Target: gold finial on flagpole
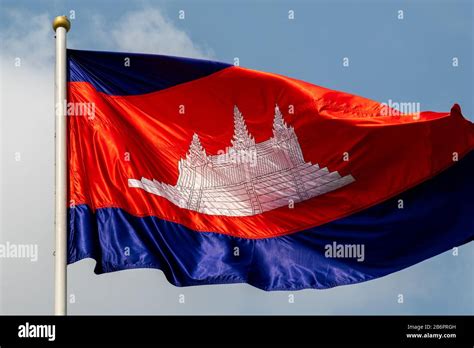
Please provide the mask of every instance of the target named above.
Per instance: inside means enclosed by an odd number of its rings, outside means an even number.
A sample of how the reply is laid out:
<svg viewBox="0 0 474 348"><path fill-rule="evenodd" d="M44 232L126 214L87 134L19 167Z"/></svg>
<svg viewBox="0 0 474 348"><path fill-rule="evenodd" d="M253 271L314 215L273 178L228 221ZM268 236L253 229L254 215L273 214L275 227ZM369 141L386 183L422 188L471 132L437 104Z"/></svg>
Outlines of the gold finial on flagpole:
<svg viewBox="0 0 474 348"><path fill-rule="evenodd" d="M53 21L53 22L52 26L55 32L57 30L57 28L62 27L66 29L66 33L67 32L70 30L71 24L67 17L65 16L57 16Z"/></svg>

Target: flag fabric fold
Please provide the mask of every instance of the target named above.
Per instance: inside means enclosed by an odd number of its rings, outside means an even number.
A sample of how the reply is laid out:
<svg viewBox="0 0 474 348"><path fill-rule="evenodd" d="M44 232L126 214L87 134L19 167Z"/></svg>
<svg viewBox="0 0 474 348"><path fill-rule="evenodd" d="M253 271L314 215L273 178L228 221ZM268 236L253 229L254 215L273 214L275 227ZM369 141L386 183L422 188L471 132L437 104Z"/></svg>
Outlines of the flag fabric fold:
<svg viewBox="0 0 474 348"><path fill-rule="evenodd" d="M72 106L68 120L69 192L69 264L88 257L97 260L96 274L134 268L155 268L163 271L169 282L178 286L232 283L247 283L265 290L320 289L360 282L390 274L472 240L474 233L474 174L474 125L463 117L458 104L446 113L428 112L401 113L382 103L342 92L338 92L286 77L209 61L166 56L68 50L68 105Z"/></svg>

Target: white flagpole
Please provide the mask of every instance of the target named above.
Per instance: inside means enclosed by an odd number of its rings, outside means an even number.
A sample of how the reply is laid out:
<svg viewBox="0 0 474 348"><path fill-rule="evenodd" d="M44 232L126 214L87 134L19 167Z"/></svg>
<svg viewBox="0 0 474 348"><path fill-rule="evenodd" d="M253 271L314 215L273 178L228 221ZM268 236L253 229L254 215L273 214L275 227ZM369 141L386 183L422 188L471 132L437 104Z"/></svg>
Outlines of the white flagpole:
<svg viewBox="0 0 474 348"><path fill-rule="evenodd" d="M57 16L53 22L53 28L55 32L56 42L55 85L55 302L55 315L67 315L67 146L66 141L67 137L66 133L67 129L66 109L66 73L66 34L70 27L70 23L66 16Z"/></svg>

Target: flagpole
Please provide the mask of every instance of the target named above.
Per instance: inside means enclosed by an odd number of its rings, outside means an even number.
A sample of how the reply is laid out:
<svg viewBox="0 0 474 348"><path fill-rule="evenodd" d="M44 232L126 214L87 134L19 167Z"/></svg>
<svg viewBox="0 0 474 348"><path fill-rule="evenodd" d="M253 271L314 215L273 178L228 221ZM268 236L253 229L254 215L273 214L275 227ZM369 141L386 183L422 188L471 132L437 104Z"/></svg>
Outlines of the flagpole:
<svg viewBox="0 0 474 348"><path fill-rule="evenodd" d="M57 16L53 22L53 28L55 32L56 44L55 81L55 292L54 311L55 315L67 315L67 152L66 133L67 127L66 110L66 34L70 27L70 23L66 16Z"/></svg>

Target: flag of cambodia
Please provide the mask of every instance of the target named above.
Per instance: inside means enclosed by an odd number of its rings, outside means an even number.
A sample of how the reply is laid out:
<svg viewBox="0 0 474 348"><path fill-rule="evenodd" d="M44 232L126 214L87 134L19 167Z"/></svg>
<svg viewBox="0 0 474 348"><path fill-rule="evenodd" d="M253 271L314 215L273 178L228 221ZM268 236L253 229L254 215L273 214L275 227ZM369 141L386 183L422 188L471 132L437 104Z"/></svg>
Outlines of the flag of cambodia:
<svg viewBox="0 0 474 348"><path fill-rule="evenodd" d="M463 117L457 103L447 112L400 110L390 105L283 76L211 61L155 55L68 50L68 166L69 178L68 263L87 258L96 259L96 274L138 268L162 269L169 282L177 286L232 283L246 283L264 290L321 289L367 281L405 268L472 240L474 233L474 125Z"/></svg>

